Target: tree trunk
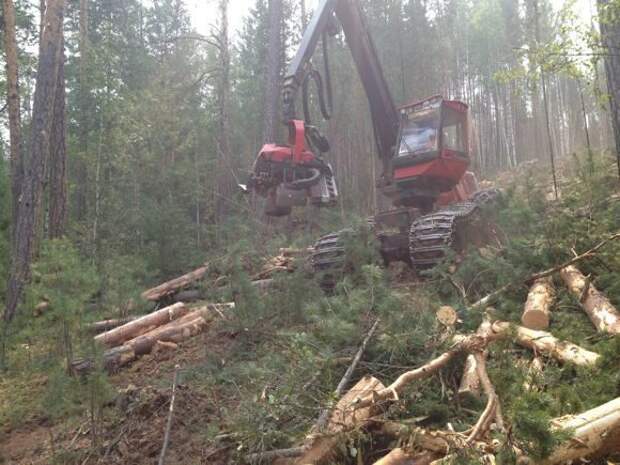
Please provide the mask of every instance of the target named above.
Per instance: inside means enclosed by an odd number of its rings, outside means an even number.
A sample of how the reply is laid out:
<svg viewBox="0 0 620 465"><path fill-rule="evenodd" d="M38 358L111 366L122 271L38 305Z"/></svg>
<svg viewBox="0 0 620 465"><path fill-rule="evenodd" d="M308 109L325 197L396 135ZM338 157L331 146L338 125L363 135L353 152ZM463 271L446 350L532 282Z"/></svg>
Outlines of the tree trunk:
<svg viewBox="0 0 620 465"><path fill-rule="evenodd" d="M620 334L620 315L617 310L605 296L592 285L589 281L576 267L571 265L560 271L561 277L571 292L578 300L580 304L598 331L618 335Z"/></svg>
<svg viewBox="0 0 620 465"><path fill-rule="evenodd" d="M18 74L18 60L15 25L15 8L12 0L3 0L4 34L4 40L6 60L7 98L7 103L9 115L10 150L10 165L12 192L12 221L13 227L16 223L18 206L20 201L20 193L24 167L21 152L21 123L20 100Z"/></svg>
<svg viewBox="0 0 620 465"><path fill-rule="evenodd" d="M66 169L67 161L66 152L65 93L64 39L60 50L61 51L54 103L53 119L50 137L49 168L49 207L48 234L51 239L62 237L64 233L67 216L67 180Z"/></svg>
<svg viewBox="0 0 620 465"><path fill-rule="evenodd" d="M610 105L610 109L616 149L618 172L620 177L620 55L618 52L618 44L620 44L620 6L616 3L610 0L597 0L599 10L601 39L605 54L605 66Z"/></svg>
<svg viewBox="0 0 620 465"><path fill-rule="evenodd" d="M217 39L220 71L217 95L217 123L218 129L216 137L218 189L216 203L219 217L223 217L226 213L228 197L233 193L231 182L232 167L231 162L231 154L229 136L229 104L230 82L230 61L228 27L228 8L229 0L219 0L219 7L220 12L219 31Z"/></svg>
<svg viewBox="0 0 620 465"><path fill-rule="evenodd" d="M45 172L45 159L48 152L55 93L62 43L62 30L65 4L65 0L49 0L45 12L36 81L28 158L26 165L15 227L15 245L7 289L5 320L9 321L13 318L29 275L35 237L36 213L41 196Z"/></svg>
<svg viewBox="0 0 620 465"><path fill-rule="evenodd" d="M301 465L316 465L327 463L335 457L338 451L338 444L342 441L338 434L362 425L366 423L372 415L376 407L372 405L361 409L353 408L353 403L359 398L368 396L381 390L385 389L382 383L377 379L371 376L365 376L340 399L333 411L325 430L329 434L318 439L311 444L308 449L295 463Z"/></svg>
<svg viewBox="0 0 620 465"><path fill-rule="evenodd" d="M78 79L79 91L79 108L80 116L79 121L78 136L79 156L75 162L76 170L75 211L77 220L82 220L86 217L87 205L88 172L86 163L88 151L88 139L90 115L89 116L87 70L89 42L88 37L88 0L80 0L79 7L79 75Z"/></svg>
<svg viewBox="0 0 620 465"><path fill-rule="evenodd" d="M549 321L550 309L553 304L555 297L552 278L548 277L537 280L531 287L524 308L521 320L524 326L531 329L540 330L547 329L549 325Z"/></svg>
<svg viewBox="0 0 620 465"><path fill-rule="evenodd" d="M191 272L157 286L142 293L141 297L146 300L151 301L158 301L165 297L175 293L181 289L203 278L206 273L208 268L206 265Z"/></svg>
<svg viewBox="0 0 620 465"><path fill-rule="evenodd" d="M95 336L94 340L103 344L109 347L117 346L125 342L164 324L179 318L189 313L189 309L182 303L177 303L173 305L136 319L99 335Z"/></svg>
<svg viewBox="0 0 620 465"><path fill-rule="evenodd" d="M620 450L620 397L605 404L577 415L562 417L552 421L552 426L559 430L571 431L571 438L556 448L550 457L542 461L540 465L551 465L572 462L593 455L599 455Z"/></svg>
<svg viewBox="0 0 620 465"><path fill-rule="evenodd" d="M523 346L531 349L538 353L546 356L550 356L562 362L583 366L594 366L600 357L600 355L582 348L572 343L566 341L562 341L556 338L548 332L533 330L521 326L517 326L504 322L495 322L493 325L493 331L497 334L511 334L513 331L517 343Z"/></svg>
<svg viewBox="0 0 620 465"><path fill-rule="evenodd" d="M278 118L279 98L279 89L280 67L281 52L282 0L269 0L269 25L267 58L266 69L267 67L264 112L264 128L263 139L264 143L276 142Z"/></svg>

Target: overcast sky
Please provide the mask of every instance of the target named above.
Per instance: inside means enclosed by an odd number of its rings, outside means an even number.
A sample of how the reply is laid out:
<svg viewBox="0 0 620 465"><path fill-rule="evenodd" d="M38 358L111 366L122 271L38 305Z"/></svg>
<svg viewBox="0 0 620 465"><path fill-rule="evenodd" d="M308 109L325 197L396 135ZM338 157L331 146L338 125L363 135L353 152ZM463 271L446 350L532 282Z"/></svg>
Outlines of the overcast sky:
<svg viewBox="0 0 620 465"><path fill-rule="evenodd" d="M217 20L217 0L186 0L189 8L193 24L197 31L204 34L209 31L209 27L213 22ZM255 0L230 0L230 18L232 30L237 30L243 25L243 19L248 13ZM580 17L589 22L590 12L590 4L596 0L576 0L576 7ZM315 6L318 0L306 0L307 7L309 10ZM566 2L565 0L552 0L557 9Z"/></svg>

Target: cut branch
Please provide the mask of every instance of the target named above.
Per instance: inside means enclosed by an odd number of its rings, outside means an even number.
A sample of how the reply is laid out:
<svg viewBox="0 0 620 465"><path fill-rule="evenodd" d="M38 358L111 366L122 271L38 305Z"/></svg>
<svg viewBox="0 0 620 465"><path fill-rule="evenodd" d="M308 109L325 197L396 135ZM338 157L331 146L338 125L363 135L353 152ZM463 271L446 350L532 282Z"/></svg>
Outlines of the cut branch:
<svg viewBox="0 0 620 465"><path fill-rule="evenodd" d="M334 398L339 399L342 395L346 386L350 381L352 375L360 361L363 354L370 340L374 334L379 324L380 319L377 319L367 333L352 362L346 371L334 392ZM322 431L329 419L330 413L330 409L325 407L322 411L313 429L316 432Z"/></svg>
<svg viewBox="0 0 620 465"><path fill-rule="evenodd" d="M172 385L172 391L169 409L169 412L166 425L163 443L158 463L158 465L164 465L166 453L168 448L174 410L176 392L178 381L178 377L180 369L179 365L176 365L175 367Z"/></svg>

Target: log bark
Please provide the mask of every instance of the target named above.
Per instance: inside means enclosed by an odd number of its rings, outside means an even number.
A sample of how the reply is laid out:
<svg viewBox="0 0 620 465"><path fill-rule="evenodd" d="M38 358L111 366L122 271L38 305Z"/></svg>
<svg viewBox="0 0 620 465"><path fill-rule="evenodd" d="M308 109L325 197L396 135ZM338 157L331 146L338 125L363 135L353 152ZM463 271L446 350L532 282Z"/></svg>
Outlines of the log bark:
<svg viewBox="0 0 620 465"><path fill-rule="evenodd" d="M10 152L10 165L12 192L12 220L14 225L16 220L24 168L24 162L21 153L21 120L18 72L18 55L16 37L16 21L14 4L12 0L3 0L4 40L6 63L7 102L9 118Z"/></svg>
<svg viewBox="0 0 620 465"><path fill-rule="evenodd" d="M480 380L477 374L476 365L476 360L473 354L469 354L466 359L465 365L462 378L457 394L461 400L466 400L472 398L480 398Z"/></svg>
<svg viewBox="0 0 620 465"><path fill-rule="evenodd" d="M432 452L412 453L401 448L396 448L379 460L373 463L376 465L428 465L438 456Z"/></svg>
<svg viewBox="0 0 620 465"><path fill-rule="evenodd" d="M158 301L165 297L175 293L181 289L203 278L208 269L207 264L191 272L179 277L161 284L144 292L141 294L142 298L148 301Z"/></svg>
<svg viewBox="0 0 620 465"><path fill-rule="evenodd" d="M61 55L60 51L63 41L63 23L65 7L65 0L48 0L41 26L42 31L39 52L39 57L30 130L29 156L24 158L24 172L16 218L13 231L14 242L10 272L7 287L4 318L6 322L10 322L14 316L30 274L30 268L36 242L37 208L40 204L45 175L45 171L55 94L59 60Z"/></svg>
<svg viewBox="0 0 620 465"><path fill-rule="evenodd" d="M568 266L560 271L560 275L568 288L574 296L578 299L580 304L598 331L616 335L620 334L620 314L607 298L607 297L594 287L582 273L574 266Z"/></svg>
<svg viewBox="0 0 620 465"><path fill-rule="evenodd" d="M564 363L571 363L582 366L594 366L600 357L599 354L589 351L568 341L563 341L556 338L548 332L532 330L524 327L515 325L505 322L494 322L492 331L498 335L507 335L514 330L514 335L517 343L534 351L539 354L552 357Z"/></svg>
<svg viewBox="0 0 620 465"><path fill-rule="evenodd" d="M372 395L384 389L383 384L377 379L371 376L365 376L340 399L333 411L325 430L328 435L309 439L309 444L306 451L295 463L299 465L317 465L326 463L334 458L338 450L337 446L341 440L338 434L351 429L361 427L366 424L375 412L375 407L371 405L363 408L357 408L353 405L358 397Z"/></svg>
<svg viewBox="0 0 620 465"><path fill-rule="evenodd" d="M128 318L114 319L104 320L96 322L90 323L87 327L88 330L93 333L100 333L105 331L109 331L116 328L126 324L136 319L136 317L126 317Z"/></svg>
<svg viewBox="0 0 620 465"><path fill-rule="evenodd" d="M139 335L147 332L154 328L158 327L183 316L190 312L189 308L182 303L177 303L173 305L144 316L129 322L121 326L96 336L94 338L96 342L101 343L108 347L114 347L132 339Z"/></svg>
<svg viewBox="0 0 620 465"><path fill-rule="evenodd" d="M550 311L555 299L555 294L552 277L546 277L535 281L531 287L524 308L521 320L523 325L528 328L536 330L541 330L549 328Z"/></svg>
<svg viewBox="0 0 620 465"><path fill-rule="evenodd" d="M555 449L551 456L541 462L541 465L553 465L572 461L594 455L599 455L620 450L620 397L605 404L577 415L559 418L551 422L555 429L573 431L573 437Z"/></svg>
<svg viewBox="0 0 620 465"><path fill-rule="evenodd" d="M181 317L126 342L122 345L112 348L104 352L104 368L111 373L115 372L125 365L135 360L140 356L151 352L158 342L167 342L178 343L188 339L202 332L212 320L222 316L225 310L234 308L234 304L211 304L195 310ZM83 374L94 368L94 362L90 359L77 359L72 362L72 371L77 374Z"/></svg>

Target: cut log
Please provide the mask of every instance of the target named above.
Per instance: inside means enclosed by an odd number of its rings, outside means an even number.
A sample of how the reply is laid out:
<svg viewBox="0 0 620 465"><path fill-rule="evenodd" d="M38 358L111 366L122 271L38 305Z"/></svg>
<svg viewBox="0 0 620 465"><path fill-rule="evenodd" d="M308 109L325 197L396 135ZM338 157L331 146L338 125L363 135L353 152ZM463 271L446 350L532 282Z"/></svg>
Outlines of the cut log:
<svg viewBox="0 0 620 465"><path fill-rule="evenodd" d="M126 324L96 336L94 338L96 342L101 343L108 347L113 347L121 344L135 337L183 316L189 313L189 308L181 302L136 319Z"/></svg>
<svg viewBox="0 0 620 465"><path fill-rule="evenodd" d="M234 308L234 304L211 304L194 310L180 318L167 324L153 329L126 342L125 345L131 347L137 356L143 355L151 352L157 341L177 343L185 340L201 332L209 321L224 315L222 311Z"/></svg>
<svg viewBox="0 0 620 465"><path fill-rule="evenodd" d="M572 437L555 449L551 456L541 462L541 465L552 465L569 462L594 455L601 455L620 450L620 397L605 404L580 414L559 418L552 421L552 426L557 430L573 431Z"/></svg>
<svg viewBox="0 0 620 465"><path fill-rule="evenodd" d="M504 322L495 322L493 325L493 331L499 335L501 334L506 335L513 331L517 342L521 345L531 349L540 354L552 357L564 363L571 363L582 366L594 366L600 357L599 354L589 351L579 346L567 341L561 341L548 332L534 330Z"/></svg>
<svg viewBox="0 0 620 465"><path fill-rule="evenodd" d="M552 277L546 277L535 281L531 287L524 308L521 320L525 327L536 330L543 330L549 328L549 321L550 311L555 299L555 294Z"/></svg>
<svg viewBox="0 0 620 465"><path fill-rule="evenodd" d="M578 300L580 304L598 331L616 335L620 334L620 314L603 293L596 289L580 271L576 267L571 265L564 268L560 271L560 275L568 288L571 292Z"/></svg>
<svg viewBox="0 0 620 465"><path fill-rule="evenodd" d="M95 333L99 333L111 330L118 327L126 324L136 319L136 317L128 317L126 318L116 319L104 320L88 324L87 327L88 331Z"/></svg>
<svg viewBox="0 0 620 465"><path fill-rule="evenodd" d="M478 369L475 354L469 354L466 359L463 375L461 381L457 395L463 400L474 397L479 399L481 390L481 383L478 374ZM490 314L493 313L493 309L489 307L486 312L485 317L479 328L477 330L476 334L484 338L489 338L492 333L492 327L490 321ZM483 353L486 358L486 352L483 352Z"/></svg>
<svg viewBox="0 0 620 465"><path fill-rule="evenodd" d="M338 445L341 440L338 434L343 432L364 426L375 412L375 406L371 405L365 408L355 408L353 404L360 397L371 396L384 388L383 384L377 379L371 376L365 376L341 398L332 412L330 419L324 431L329 434L314 439L310 437L306 452L294 463L301 465L317 465L326 463L333 459L338 451Z"/></svg>
<svg viewBox="0 0 620 465"><path fill-rule="evenodd" d="M539 379L543 371L543 363L541 357L534 357L534 358L529 365L528 369L524 383L524 389L527 391L531 391L536 390L536 380Z"/></svg>
<svg viewBox="0 0 620 465"><path fill-rule="evenodd" d="M458 316L455 310L450 306L441 306L436 313L436 317L439 322L443 325L449 328L453 328L458 320Z"/></svg>
<svg viewBox="0 0 620 465"><path fill-rule="evenodd" d="M234 308L234 304L212 304L196 309L182 317L150 331L126 342L122 345L108 350L104 353L104 368L111 373L115 372L125 365L145 354L150 353L158 342L171 343L178 343L197 335L205 329L210 321L223 315L222 311L227 309ZM83 374L93 369L94 365L92 360L86 359L76 359L72 364L72 371L77 374Z"/></svg>
<svg viewBox="0 0 620 465"><path fill-rule="evenodd" d="M208 266L206 265L191 272L179 277L159 285L146 291L141 294L142 298L148 301L158 301L165 297L175 293L193 283L202 279L208 270Z"/></svg>
<svg viewBox="0 0 620 465"><path fill-rule="evenodd" d="M477 374L476 364L476 360L473 354L469 354L466 359L465 365L457 395L462 400L468 400L472 398L480 398L480 380Z"/></svg>

